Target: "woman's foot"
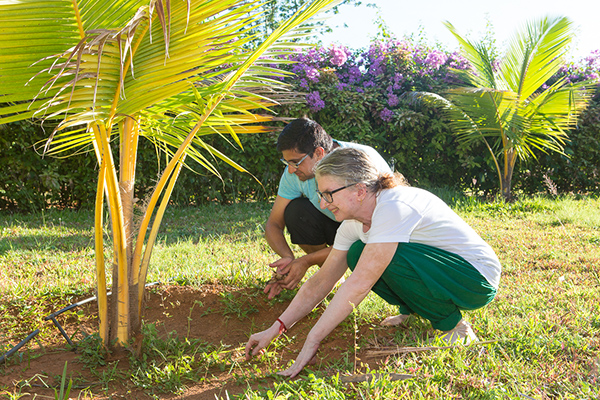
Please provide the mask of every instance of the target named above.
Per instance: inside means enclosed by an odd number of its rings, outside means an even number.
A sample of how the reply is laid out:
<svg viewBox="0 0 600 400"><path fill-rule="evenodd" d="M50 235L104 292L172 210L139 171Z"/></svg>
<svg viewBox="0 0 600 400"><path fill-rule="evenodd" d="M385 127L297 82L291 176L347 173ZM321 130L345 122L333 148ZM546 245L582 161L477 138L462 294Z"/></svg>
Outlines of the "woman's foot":
<svg viewBox="0 0 600 400"><path fill-rule="evenodd" d="M394 326L405 325L407 320L410 316L411 315L402 314L398 314L400 315L392 316L388 317L383 320L380 325L383 326Z"/></svg>
<svg viewBox="0 0 600 400"><path fill-rule="evenodd" d="M436 337L429 341L430 345L439 339L447 344L461 343L466 345L479 340L476 335L472 329L470 324L462 318L453 330L443 332L443 335Z"/></svg>

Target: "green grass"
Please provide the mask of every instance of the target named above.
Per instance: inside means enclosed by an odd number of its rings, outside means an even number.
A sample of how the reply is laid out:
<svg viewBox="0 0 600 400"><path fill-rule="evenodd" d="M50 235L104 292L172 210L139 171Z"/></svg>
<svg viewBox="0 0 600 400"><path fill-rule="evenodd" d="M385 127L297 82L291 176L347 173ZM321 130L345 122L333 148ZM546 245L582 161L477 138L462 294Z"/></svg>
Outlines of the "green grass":
<svg viewBox="0 0 600 400"><path fill-rule="evenodd" d="M147 352L144 359L132 362L130 377L117 375L116 368L106 370L97 378L106 387L116 380L128 380L135 385L171 393L182 393L187 383L210 378L211 368L231 371L234 382L251 387L240 398L250 399L335 398L378 399L460 398L467 399L600 399L600 200L594 197L568 196L554 198L536 197L509 204L498 202L487 203L448 192L438 193L496 249L503 266L501 285L496 299L486 308L466 313L481 338L492 343L468 347L392 356L377 365L356 365L356 372L408 373L415 376L410 380L392 381L385 377L369 382L342 384L338 376L354 372L353 357L355 348L342 349L343 356L325 368L308 367L297 381L278 378L273 373L284 368L277 356L290 341L303 338L279 338L260 359L247 364L227 356L229 350L175 337L158 339L152 327L147 327ZM94 289L93 217L90 212L48 211L33 215L0 215L0 353L38 327L39 317L64 306L74 297ZM193 286L214 282L241 287L261 287L270 274L267 264L276 258L261 235L271 205L264 203L243 203L226 206L212 204L200 207L168 210L152 258L149 281L176 282ZM372 293L343 324L343 334L352 335L357 327L373 326L395 310ZM427 323L415 317L409 330L396 330L393 339L398 346L423 345L423 337L432 330ZM225 292L220 300L225 318L251 318L254 310ZM84 363L102 363L97 345L91 342L84 347ZM356 349L365 348L372 338L367 335L356 338ZM71 310L70 317L82 321L89 317ZM40 338L49 333L42 329ZM110 257L110 245L105 256Z"/></svg>

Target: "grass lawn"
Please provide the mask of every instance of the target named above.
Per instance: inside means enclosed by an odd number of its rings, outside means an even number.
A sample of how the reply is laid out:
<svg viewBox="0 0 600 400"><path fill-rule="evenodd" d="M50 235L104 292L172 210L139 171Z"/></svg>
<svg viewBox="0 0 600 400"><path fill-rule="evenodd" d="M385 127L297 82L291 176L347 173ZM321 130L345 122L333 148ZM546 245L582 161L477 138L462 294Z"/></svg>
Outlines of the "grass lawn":
<svg viewBox="0 0 600 400"><path fill-rule="evenodd" d="M305 370L300 379L287 380L273 376L290 362L279 358L281 348L292 342L300 347L306 333L291 331L273 345L273 350L251 363L209 355L224 353L215 347L202 347L198 341L153 336L152 326L147 331L154 349L161 343L162 366L188 364L185 374L165 373L154 379L171 382L162 392L147 387L133 369L110 379L104 377L104 386L80 392L80 398L99 398L97 394L109 395L112 381L145 388L151 399L183 394L202 379L209 383L213 367L229 373L228 379L242 389L231 395L224 393L222 398L308 398L407 399L430 398L495 399L600 399L600 199L592 197L533 198L512 203L487 203L441 191L441 196L496 250L504 269L497 298L485 309L464 313L484 344L447 349L402 353L396 349L424 346L427 334L432 332L429 324L415 317L409 330L385 330L387 356L369 364L352 356L376 347L373 335L383 334L377 323L395 310L372 293L343 324L341 334L352 338L337 362ZM0 214L0 356L38 327L40 342L56 333L53 326L41 324L41 317L94 293L93 214L88 211L51 211L27 215ZM149 282L158 281L195 288L210 284L242 289L259 299L264 296L260 289L271 275L267 264L276 259L263 237L263 225L270 209L269 203L245 203L229 205L208 204L200 207L168 210L152 257ZM250 311L249 302L236 303L234 295L221 294L222 313L243 323ZM0 366L0 377L16 364L44 354L42 350L31 356L34 340ZM19 398L25 391L26 381L0 385L0 398ZM348 383L341 380L347 374L381 373L372 381ZM69 318L83 323L95 317L74 309ZM91 367L101 362L96 352L88 352L82 363ZM412 379L394 380L395 374L411 374ZM261 327L247 323L247 335ZM293 292L276 301L288 302ZM311 325L318 315L309 315ZM105 255L111 257L110 242ZM173 355L165 356L168 347Z"/></svg>

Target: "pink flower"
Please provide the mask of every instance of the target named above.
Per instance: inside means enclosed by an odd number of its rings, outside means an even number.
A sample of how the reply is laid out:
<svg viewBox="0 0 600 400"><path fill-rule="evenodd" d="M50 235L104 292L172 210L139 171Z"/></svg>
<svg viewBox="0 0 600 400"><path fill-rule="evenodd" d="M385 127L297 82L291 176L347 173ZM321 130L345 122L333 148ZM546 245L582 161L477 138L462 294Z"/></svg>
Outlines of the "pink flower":
<svg viewBox="0 0 600 400"><path fill-rule="evenodd" d="M347 55L345 51L342 47L335 47L335 46L331 49L330 53L331 59L332 64L338 67L342 66L347 60Z"/></svg>
<svg viewBox="0 0 600 400"><path fill-rule="evenodd" d="M318 70L314 68L310 67L307 67L305 71L308 79L313 82L318 82L318 81L320 74Z"/></svg>

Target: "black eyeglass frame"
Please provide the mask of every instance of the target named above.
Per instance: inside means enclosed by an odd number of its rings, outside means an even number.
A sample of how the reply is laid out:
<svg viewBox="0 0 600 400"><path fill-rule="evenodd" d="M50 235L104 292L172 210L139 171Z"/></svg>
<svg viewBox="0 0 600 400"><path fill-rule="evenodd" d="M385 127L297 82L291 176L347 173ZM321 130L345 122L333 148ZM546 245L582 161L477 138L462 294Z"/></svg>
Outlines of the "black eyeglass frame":
<svg viewBox="0 0 600 400"><path fill-rule="evenodd" d="M319 198L319 199L323 199L324 201L328 203L332 203L333 201L333 194L334 194L342 190L358 184L360 182L356 182L339 188L332 191L326 191L322 192L317 189L316 191Z"/></svg>
<svg viewBox="0 0 600 400"><path fill-rule="evenodd" d="M310 154L311 153L307 153L306 155L301 158L298 162L294 162L288 161L283 158L280 158L280 160L283 164L287 166L291 166L297 169L298 169L300 165Z"/></svg>

